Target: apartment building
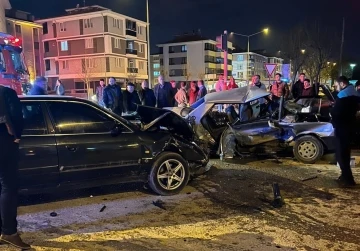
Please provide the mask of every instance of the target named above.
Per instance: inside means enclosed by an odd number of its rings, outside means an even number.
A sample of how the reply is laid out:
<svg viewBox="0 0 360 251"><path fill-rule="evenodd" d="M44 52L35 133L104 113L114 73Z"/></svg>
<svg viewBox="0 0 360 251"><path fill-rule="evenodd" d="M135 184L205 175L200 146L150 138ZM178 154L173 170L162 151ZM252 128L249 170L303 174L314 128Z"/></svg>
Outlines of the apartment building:
<svg viewBox="0 0 360 251"><path fill-rule="evenodd" d="M113 10L96 5L93 6L81 7L66 10L66 15L37 21L43 28L44 63L45 67L45 75L53 85L59 77L64 84L66 89L94 89L101 78L107 79L110 77L115 77L118 83L124 83L128 81L135 82L139 82L148 78L147 67L147 50L146 27L147 23L112 11Z"/></svg>
<svg viewBox="0 0 360 251"><path fill-rule="evenodd" d="M160 75L164 75L163 68L160 64L160 59L161 55L159 54L153 54L151 55L150 56L150 63L151 61L150 68L150 72L152 75L152 81L151 86L153 86L158 83L158 78Z"/></svg>
<svg viewBox="0 0 360 251"><path fill-rule="evenodd" d="M40 76L44 74L43 60L42 45L41 41L42 31L42 26L34 22L34 17L29 13L22 11L13 9L9 10L6 10L6 27L7 33L12 35L18 38L22 41L23 52L25 60L29 73L30 82L34 80L36 76Z"/></svg>
<svg viewBox="0 0 360 251"><path fill-rule="evenodd" d="M283 59L271 56L269 56L265 51L261 50L259 51L254 51L249 53L242 51L240 52L236 50L233 54L233 68L232 75L236 81L245 81L250 80L252 76L256 74L260 75L261 79L268 79L268 74L265 68L266 63L277 63L276 69L272 75L270 80L274 79L276 73L282 73Z"/></svg>
<svg viewBox="0 0 360 251"><path fill-rule="evenodd" d="M168 81L173 80L178 82L183 81L189 81L203 79L210 89L217 80L218 76L224 73L224 53L216 47L216 41L204 37L199 34L192 33L194 34L186 34L179 36L177 36L172 40L162 44L157 45L160 50L159 54L152 56L151 60L152 73L155 79L153 84L157 82L156 76L162 74ZM228 65L228 76L232 76L232 43L228 41L228 55L227 59Z"/></svg>

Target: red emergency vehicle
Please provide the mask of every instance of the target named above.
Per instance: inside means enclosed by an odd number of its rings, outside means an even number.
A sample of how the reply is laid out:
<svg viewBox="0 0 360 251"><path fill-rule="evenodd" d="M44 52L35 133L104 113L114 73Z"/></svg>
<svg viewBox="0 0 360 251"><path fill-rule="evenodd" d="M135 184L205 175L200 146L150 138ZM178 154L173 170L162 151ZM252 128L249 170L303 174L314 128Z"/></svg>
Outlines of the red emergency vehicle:
<svg viewBox="0 0 360 251"><path fill-rule="evenodd" d="M22 88L22 84L29 83L29 73L27 69L22 51L22 42L20 39L8 34L0 32L0 84L4 86L10 87L16 91L19 96L23 94Z"/></svg>

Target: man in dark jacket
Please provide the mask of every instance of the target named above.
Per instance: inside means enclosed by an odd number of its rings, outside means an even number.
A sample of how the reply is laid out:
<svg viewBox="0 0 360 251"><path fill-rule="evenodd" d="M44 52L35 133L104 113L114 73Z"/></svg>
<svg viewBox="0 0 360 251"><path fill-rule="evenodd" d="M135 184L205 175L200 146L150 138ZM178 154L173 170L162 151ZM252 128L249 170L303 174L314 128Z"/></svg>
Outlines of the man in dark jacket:
<svg viewBox="0 0 360 251"><path fill-rule="evenodd" d="M2 234L0 242L8 244L21 249L29 249L31 246L23 242L17 231L17 211L18 189L18 165L19 145L22 134L23 126L23 120L22 107L19 99L15 91L9 88L0 85L0 189L1 193L0 198L0 229Z"/></svg>
<svg viewBox="0 0 360 251"><path fill-rule="evenodd" d="M136 111L137 109L137 105L141 104L138 93L137 92L135 89L135 85L131 83L129 83L127 84L127 88L123 93L123 111L126 113L131 113Z"/></svg>
<svg viewBox="0 0 360 251"><path fill-rule="evenodd" d="M123 107L123 98L121 88L116 83L115 77L111 77L109 80L109 85L104 89L103 94L103 100L105 108L106 108L110 110L116 114L120 116L122 115Z"/></svg>
<svg viewBox="0 0 360 251"><path fill-rule="evenodd" d="M198 93L197 98L196 100L200 100L202 98L207 94L207 90L204 84L204 81L203 80L199 80L197 84L199 88L199 89Z"/></svg>
<svg viewBox="0 0 360 251"><path fill-rule="evenodd" d="M147 81L143 81L142 84L142 88L139 92L139 97L142 105L146 106L155 107L156 105L156 100L154 92L151 88L150 90Z"/></svg>
<svg viewBox="0 0 360 251"><path fill-rule="evenodd" d="M301 96L303 91L304 87L305 74L303 73L301 73L299 77L299 80L296 82L295 83L292 87L292 92L291 90L293 98L296 99Z"/></svg>
<svg viewBox="0 0 360 251"><path fill-rule="evenodd" d="M34 84L29 93L29 95L46 95L48 94L47 87L48 89L47 83L47 79L44 77L37 77L35 81L34 80Z"/></svg>
<svg viewBox="0 0 360 251"><path fill-rule="evenodd" d="M155 85L154 90L155 98L156 96L157 106L158 108L169 107L173 107L173 97L172 86L168 83L164 82L164 80L163 76L159 76L158 79L158 84Z"/></svg>
<svg viewBox="0 0 360 251"><path fill-rule="evenodd" d="M351 169L350 165L351 151L350 145L351 137L353 137L355 128L354 127L356 120L356 114L358 110L359 101L359 97L354 87L349 84L349 80L345 77L341 76L335 84L338 91L338 98L335 103L335 105L331 111L333 128L335 128L336 146L336 158L341 170L341 175L338 180L341 185L352 186L356 185Z"/></svg>

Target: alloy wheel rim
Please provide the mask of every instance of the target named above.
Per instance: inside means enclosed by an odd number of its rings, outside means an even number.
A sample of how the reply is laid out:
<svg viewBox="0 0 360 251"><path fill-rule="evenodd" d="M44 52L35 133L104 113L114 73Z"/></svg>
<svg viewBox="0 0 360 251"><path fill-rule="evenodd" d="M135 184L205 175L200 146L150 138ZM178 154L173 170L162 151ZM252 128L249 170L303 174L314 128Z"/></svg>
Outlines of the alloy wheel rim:
<svg viewBox="0 0 360 251"><path fill-rule="evenodd" d="M315 157L318 151L317 147L316 146L313 142L309 141L303 141L298 147L298 152L300 156L306 159L311 159Z"/></svg>
<svg viewBox="0 0 360 251"><path fill-rule="evenodd" d="M166 190L171 191L176 189L182 185L185 179L185 169L183 164L179 161L175 159L171 159L163 162L160 166L157 173L157 178L158 182L162 188Z"/></svg>

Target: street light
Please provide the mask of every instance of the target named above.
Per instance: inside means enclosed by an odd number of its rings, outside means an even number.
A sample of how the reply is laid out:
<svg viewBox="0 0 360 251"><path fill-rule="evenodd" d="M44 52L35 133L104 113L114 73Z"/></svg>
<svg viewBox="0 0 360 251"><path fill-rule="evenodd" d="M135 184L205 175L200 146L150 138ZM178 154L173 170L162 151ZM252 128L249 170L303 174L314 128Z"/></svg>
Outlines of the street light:
<svg viewBox="0 0 360 251"><path fill-rule="evenodd" d="M301 52L303 54L305 54L305 49L302 49Z"/></svg>
<svg viewBox="0 0 360 251"><path fill-rule="evenodd" d="M356 67L356 64L352 64L354 63L350 64L351 70L352 70L352 74L353 76L353 72L355 65Z"/></svg>
<svg viewBox="0 0 360 251"><path fill-rule="evenodd" d="M247 74L249 73L250 59L250 37L263 33L268 34L269 30L270 29L267 28L263 29L263 30L256 33L250 35L246 35L238 33L231 32L231 35L236 35L240 36L247 37L248 41L247 54L248 55L247 62L248 62L247 65ZM248 76L247 77L248 79Z"/></svg>

